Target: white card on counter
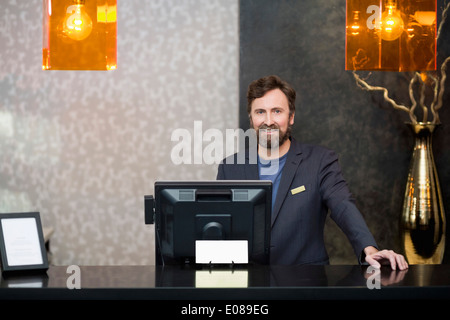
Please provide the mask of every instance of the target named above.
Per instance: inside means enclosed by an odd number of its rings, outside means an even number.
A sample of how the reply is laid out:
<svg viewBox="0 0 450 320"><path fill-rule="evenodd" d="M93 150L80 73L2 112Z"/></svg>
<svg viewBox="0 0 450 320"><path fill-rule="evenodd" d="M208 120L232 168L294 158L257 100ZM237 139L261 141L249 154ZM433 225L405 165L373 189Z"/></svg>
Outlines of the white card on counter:
<svg viewBox="0 0 450 320"><path fill-rule="evenodd" d="M197 264L210 264L208 263L217 264L248 264L248 240L197 240L195 244L196 246L195 256Z"/></svg>

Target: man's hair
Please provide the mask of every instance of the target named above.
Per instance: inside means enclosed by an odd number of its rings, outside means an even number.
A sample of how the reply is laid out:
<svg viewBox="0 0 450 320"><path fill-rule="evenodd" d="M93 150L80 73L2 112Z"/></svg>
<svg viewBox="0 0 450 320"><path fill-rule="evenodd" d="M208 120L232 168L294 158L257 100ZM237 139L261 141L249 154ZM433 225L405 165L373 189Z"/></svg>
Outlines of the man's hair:
<svg viewBox="0 0 450 320"><path fill-rule="evenodd" d="M295 111L295 105L296 93L289 83L283 80L279 77L275 75L271 75L252 81L249 86L247 93L247 110L249 117L251 112L251 105L254 100L262 97L268 92L275 89L280 89L286 96L288 100L289 106L289 115L291 116Z"/></svg>

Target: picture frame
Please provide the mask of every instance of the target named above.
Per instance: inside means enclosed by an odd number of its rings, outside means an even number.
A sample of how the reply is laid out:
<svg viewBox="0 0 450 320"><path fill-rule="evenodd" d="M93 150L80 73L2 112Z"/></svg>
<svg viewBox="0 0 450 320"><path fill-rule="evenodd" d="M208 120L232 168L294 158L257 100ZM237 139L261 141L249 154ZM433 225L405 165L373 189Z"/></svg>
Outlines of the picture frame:
<svg viewBox="0 0 450 320"><path fill-rule="evenodd" d="M15 213L6 213L0 214L0 258L2 274L19 273L46 272L48 269L48 258L43 235L43 231L39 212L19 212Z"/></svg>

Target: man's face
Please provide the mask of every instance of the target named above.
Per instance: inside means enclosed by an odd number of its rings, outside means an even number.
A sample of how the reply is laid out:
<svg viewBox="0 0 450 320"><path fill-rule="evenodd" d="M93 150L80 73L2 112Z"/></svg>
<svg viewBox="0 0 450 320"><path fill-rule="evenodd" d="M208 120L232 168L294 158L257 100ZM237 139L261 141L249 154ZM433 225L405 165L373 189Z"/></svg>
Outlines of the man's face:
<svg viewBox="0 0 450 320"><path fill-rule="evenodd" d="M250 122L252 128L256 130L259 145L263 147L272 149L277 148L283 144L289 137L290 129L294 122L294 113L289 117L289 104L286 95L279 89L275 89L267 92L263 97L255 99L252 103L251 107Z"/></svg>

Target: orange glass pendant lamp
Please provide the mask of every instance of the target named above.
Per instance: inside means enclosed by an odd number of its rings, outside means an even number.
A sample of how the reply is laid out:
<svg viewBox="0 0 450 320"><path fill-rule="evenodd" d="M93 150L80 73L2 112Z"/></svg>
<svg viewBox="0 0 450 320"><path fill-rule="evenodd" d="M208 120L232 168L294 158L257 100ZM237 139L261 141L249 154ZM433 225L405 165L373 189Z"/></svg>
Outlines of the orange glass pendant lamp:
<svg viewBox="0 0 450 320"><path fill-rule="evenodd" d="M410 71L427 71L436 70L436 26L437 0L347 0L346 15L346 70Z"/></svg>
<svg viewBox="0 0 450 320"><path fill-rule="evenodd" d="M43 46L43 70L113 70L117 68L117 47L116 43L117 27L117 9L116 0L43 0L44 17Z"/></svg>

